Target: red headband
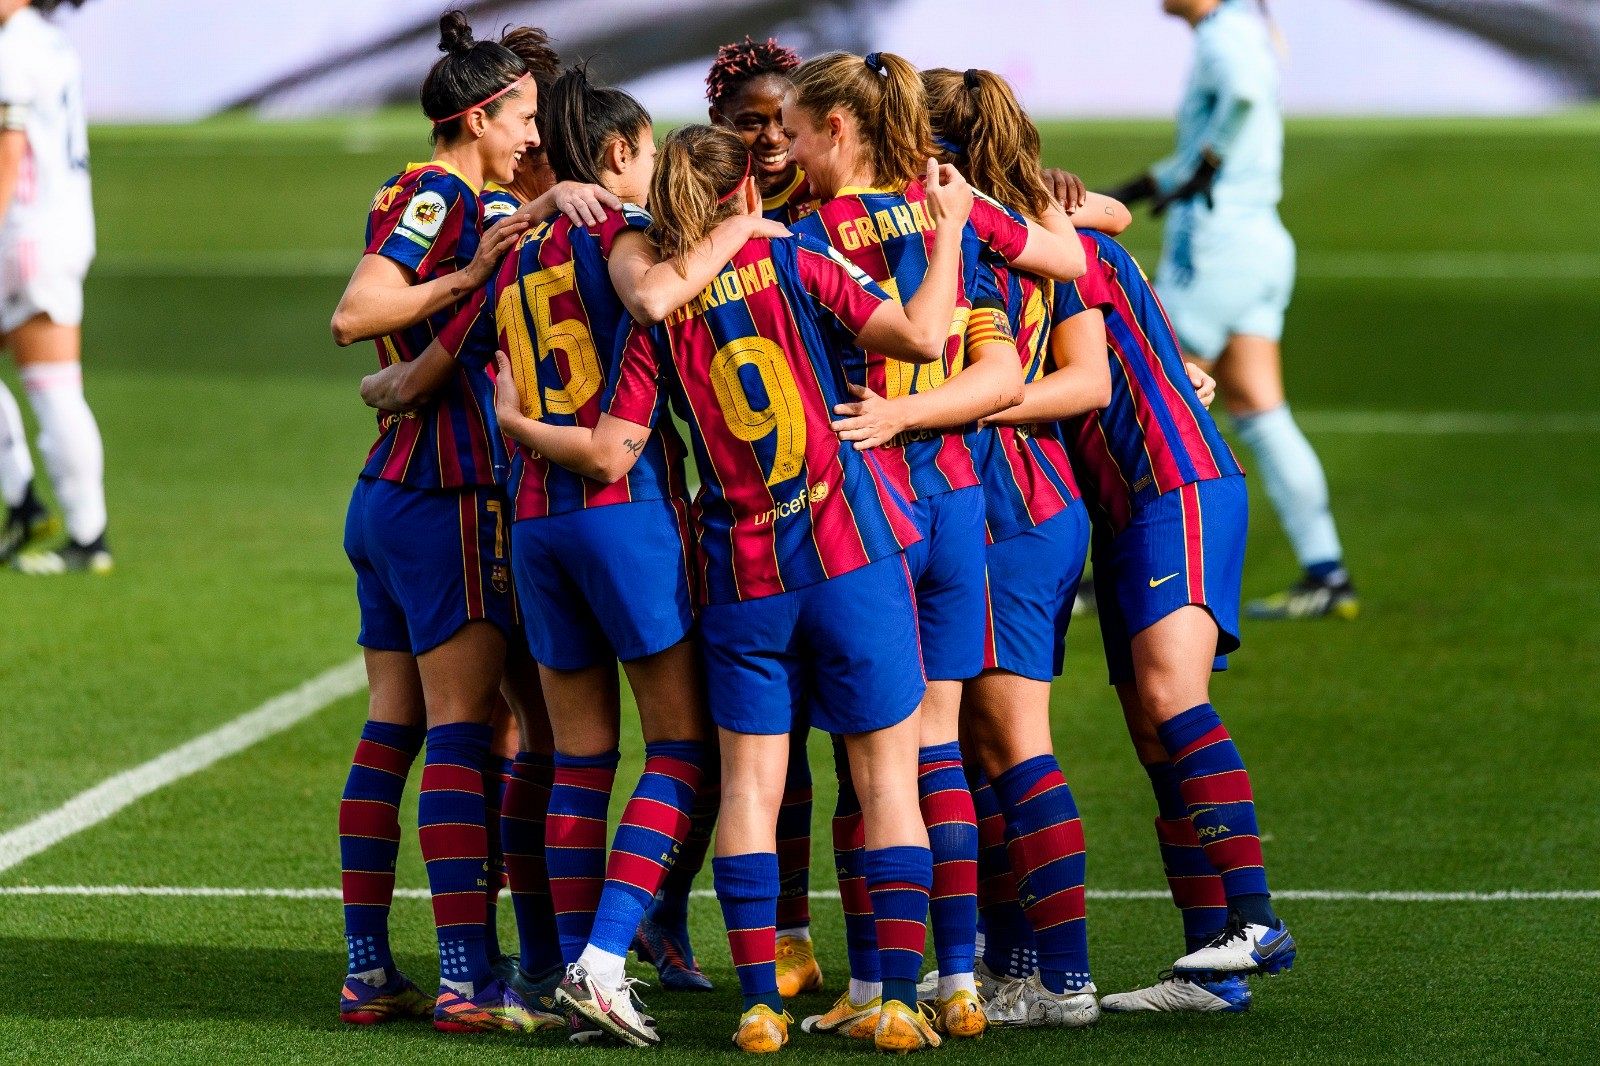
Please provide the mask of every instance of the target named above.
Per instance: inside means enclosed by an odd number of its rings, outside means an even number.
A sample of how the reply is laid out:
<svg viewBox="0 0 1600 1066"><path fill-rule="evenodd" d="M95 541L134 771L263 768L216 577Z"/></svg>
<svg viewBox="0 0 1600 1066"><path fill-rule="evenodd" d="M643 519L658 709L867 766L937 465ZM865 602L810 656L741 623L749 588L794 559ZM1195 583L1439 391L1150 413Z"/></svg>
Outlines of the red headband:
<svg viewBox="0 0 1600 1066"><path fill-rule="evenodd" d="M746 166L743 174L735 186L725 194L718 197L717 202L719 205L726 202L735 196L749 177L751 173L753 158L747 151Z"/></svg>
<svg viewBox="0 0 1600 1066"><path fill-rule="evenodd" d="M447 117L433 120L433 124L437 126L462 117L473 110L486 107L491 103L517 88L524 82L531 78L531 74L526 73L483 100Z"/></svg>

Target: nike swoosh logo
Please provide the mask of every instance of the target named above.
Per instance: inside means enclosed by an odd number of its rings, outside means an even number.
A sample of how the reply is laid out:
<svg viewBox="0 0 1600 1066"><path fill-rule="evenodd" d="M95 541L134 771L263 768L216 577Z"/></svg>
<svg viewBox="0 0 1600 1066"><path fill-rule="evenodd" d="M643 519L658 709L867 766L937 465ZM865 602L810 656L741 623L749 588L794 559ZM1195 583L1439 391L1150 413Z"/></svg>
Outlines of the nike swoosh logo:
<svg viewBox="0 0 1600 1066"><path fill-rule="evenodd" d="M1275 942L1268 946L1258 942L1257 947L1257 953L1263 962L1271 959L1281 952L1291 941L1286 930L1282 930ZM1265 948L1264 953L1261 951Z"/></svg>
<svg viewBox="0 0 1600 1066"><path fill-rule="evenodd" d="M1149 588L1153 589L1179 576L1181 572L1176 572L1160 579L1152 578L1148 581Z"/></svg>

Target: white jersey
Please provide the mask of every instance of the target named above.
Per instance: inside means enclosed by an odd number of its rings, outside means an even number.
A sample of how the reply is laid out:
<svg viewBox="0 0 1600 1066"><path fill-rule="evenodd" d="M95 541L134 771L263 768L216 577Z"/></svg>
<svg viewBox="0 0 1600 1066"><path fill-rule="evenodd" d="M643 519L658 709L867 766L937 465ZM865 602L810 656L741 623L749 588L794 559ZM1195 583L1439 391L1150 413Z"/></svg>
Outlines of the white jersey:
<svg viewBox="0 0 1600 1066"><path fill-rule="evenodd" d="M11 246L24 239L44 247L55 245L86 263L93 256L94 228L89 172L87 131L83 105L80 62L66 37L32 6L24 7L0 25L0 129L23 131L28 143L15 193L0 225L0 244Z"/></svg>

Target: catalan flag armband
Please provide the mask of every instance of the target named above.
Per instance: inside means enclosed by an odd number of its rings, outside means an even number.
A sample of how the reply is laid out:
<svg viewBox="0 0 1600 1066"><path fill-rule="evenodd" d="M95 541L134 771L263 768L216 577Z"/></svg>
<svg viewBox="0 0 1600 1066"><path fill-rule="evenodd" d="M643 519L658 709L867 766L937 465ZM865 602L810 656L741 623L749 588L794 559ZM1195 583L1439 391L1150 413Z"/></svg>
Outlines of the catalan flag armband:
<svg viewBox="0 0 1600 1066"><path fill-rule="evenodd" d="M986 305L981 305L973 309L968 321L966 335L966 346L970 349L987 343L1002 343L1015 346L1015 337L1004 309Z"/></svg>

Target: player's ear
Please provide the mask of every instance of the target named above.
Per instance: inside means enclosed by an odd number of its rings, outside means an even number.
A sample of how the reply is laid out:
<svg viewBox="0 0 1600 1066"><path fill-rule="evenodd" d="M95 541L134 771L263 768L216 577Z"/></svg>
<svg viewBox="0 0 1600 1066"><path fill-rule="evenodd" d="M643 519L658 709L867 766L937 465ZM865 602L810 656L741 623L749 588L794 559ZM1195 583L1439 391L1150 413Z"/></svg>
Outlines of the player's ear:
<svg viewBox="0 0 1600 1066"><path fill-rule="evenodd" d="M606 169L616 174L620 174L624 172L631 158L631 152L625 140L621 137L612 137L607 142L603 150L603 161Z"/></svg>
<svg viewBox="0 0 1600 1066"><path fill-rule="evenodd" d="M722 115L718 108L713 105L708 108L708 119L711 124L715 126L724 126L724 120Z"/></svg>
<svg viewBox="0 0 1600 1066"><path fill-rule="evenodd" d="M763 206L761 192L755 176L751 175L744 180L743 197L744 212L748 214L760 214Z"/></svg>
<svg viewBox="0 0 1600 1066"><path fill-rule="evenodd" d="M476 138L481 138L487 130L488 118L486 111L481 108L474 108L465 115L463 124L469 133Z"/></svg>
<svg viewBox="0 0 1600 1066"><path fill-rule="evenodd" d="M829 112L826 118L827 130L831 141L837 142L842 138L845 131L845 120L843 112L839 108Z"/></svg>

